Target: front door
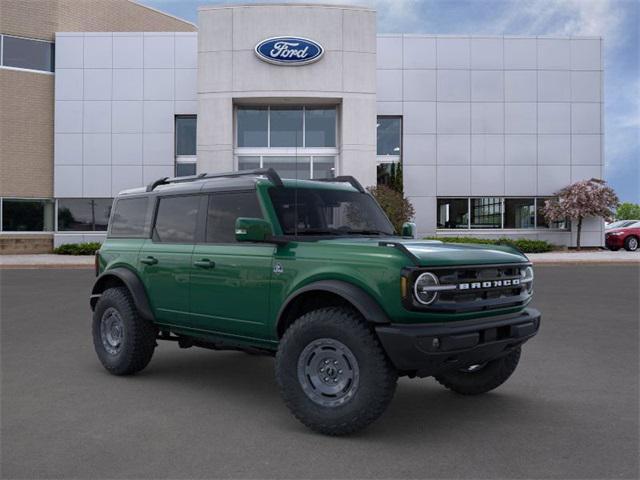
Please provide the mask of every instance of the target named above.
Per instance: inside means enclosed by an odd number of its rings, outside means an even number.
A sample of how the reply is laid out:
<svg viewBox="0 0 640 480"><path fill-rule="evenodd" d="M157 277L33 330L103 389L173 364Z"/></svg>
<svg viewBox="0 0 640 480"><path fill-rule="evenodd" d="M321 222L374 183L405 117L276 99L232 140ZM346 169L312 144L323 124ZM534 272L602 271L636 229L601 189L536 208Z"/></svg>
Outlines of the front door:
<svg viewBox="0 0 640 480"><path fill-rule="evenodd" d="M205 243L196 245L192 257L191 284L191 321L194 328L227 334L233 336L264 338L268 336L266 327L269 314L269 294L275 245L260 243L237 243L235 239L235 222L238 217L264 218L255 191L224 192L209 194L205 236Z"/></svg>
<svg viewBox="0 0 640 480"><path fill-rule="evenodd" d="M145 241L139 259L143 280L158 323L184 326L188 324L189 314L189 306L191 259L194 247L199 206L202 196L198 195L160 197L151 239Z"/></svg>

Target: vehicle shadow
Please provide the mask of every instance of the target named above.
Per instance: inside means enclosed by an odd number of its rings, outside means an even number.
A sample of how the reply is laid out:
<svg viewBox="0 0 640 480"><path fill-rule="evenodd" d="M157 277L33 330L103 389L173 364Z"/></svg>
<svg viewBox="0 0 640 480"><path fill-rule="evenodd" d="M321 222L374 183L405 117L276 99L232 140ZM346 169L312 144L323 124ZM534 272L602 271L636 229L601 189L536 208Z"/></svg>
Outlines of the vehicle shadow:
<svg viewBox="0 0 640 480"><path fill-rule="evenodd" d="M292 417L280 397L274 375L274 360L270 357L248 355L241 352L215 352L195 349L184 351L172 348L155 356L147 370L128 380L148 384L159 384L174 391L179 390L183 395L200 396L214 404L221 400L234 406L234 412L241 410L245 419L259 416L262 423L266 417L274 429L283 432L315 435ZM509 418L513 417L515 423L533 421L541 415L541 404L539 396L517 392L506 383L502 388L484 395L474 396L461 396L448 391L432 378L418 379L401 378L394 398L385 414L371 427L347 438L376 441L414 441L416 437L434 437L456 425L456 429L475 428L489 421L509 425ZM549 420L560 419L567 414L561 406L547 404Z"/></svg>

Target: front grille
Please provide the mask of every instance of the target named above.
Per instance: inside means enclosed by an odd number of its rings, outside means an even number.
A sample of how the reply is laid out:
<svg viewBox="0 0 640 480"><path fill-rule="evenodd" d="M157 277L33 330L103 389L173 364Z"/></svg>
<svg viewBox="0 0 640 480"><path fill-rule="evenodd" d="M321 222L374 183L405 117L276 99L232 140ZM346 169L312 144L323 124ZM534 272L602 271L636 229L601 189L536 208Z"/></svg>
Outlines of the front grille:
<svg viewBox="0 0 640 480"><path fill-rule="evenodd" d="M523 263L518 265L480 266L471 266L447 268L437 268L421 269L412 274L414 282L421 273L428 271L436 275L442 287L451 286L451 290L442 289L438 293L437 299L427 307L429 311L452 312L483 311L501 308L524 306L531 297L531 289L529 283L512 284L514 279L522 280L522 272L528 265ZM424 310L413 298L414 307Z"/></svg>

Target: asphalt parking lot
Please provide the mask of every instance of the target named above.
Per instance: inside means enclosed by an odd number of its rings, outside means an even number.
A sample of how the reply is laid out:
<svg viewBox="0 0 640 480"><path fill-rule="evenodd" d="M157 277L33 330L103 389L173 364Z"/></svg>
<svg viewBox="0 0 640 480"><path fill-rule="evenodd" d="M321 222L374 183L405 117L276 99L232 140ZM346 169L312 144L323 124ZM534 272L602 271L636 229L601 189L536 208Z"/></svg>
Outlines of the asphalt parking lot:
<svg viewBox="0 0 640 480"><path fill-rule="evenodd" d="M161 343L149 367L138 376L123 378L111 376L100 366L92 348L87 297L93 278L91 270L0 270L1 356L1 478L481 478L638 478L639 332L639 266L584 266L537 266L535 306L543 312L542 332L526 346L517 372L503 387L487 395L469 398L450 393L430 379L416 380L402 379L388 412L376 423L356 437L330 438L311 433L294 419L280 400L274 380L272 358L196 349L180 350L175 344Z"/></svg>

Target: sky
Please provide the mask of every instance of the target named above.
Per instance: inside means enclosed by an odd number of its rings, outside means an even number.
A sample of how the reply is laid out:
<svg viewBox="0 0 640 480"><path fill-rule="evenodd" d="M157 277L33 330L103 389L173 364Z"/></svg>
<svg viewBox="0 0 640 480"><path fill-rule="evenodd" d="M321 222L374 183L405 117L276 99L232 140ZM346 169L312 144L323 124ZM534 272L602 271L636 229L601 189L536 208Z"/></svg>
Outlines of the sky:
<svg viewBox="0 0 640 480"><path fill-rule="evenodd" d="M363 4L377 8L378 33L468 34L473 35L572 35L601 36L604 40L605 84L604 98L605 104L605 178L616 191L621 201L640 202L640 1L635 0L322 0L317 3ZM205 0L139 0L141 3L197 24L197 7L201 5L228 3L252 3L251 1ZM313 0L288 0L288 3L314 3ZM259 0L259 3L277 3L267 0Z"/></svg>

